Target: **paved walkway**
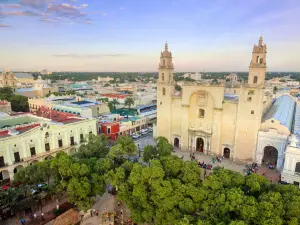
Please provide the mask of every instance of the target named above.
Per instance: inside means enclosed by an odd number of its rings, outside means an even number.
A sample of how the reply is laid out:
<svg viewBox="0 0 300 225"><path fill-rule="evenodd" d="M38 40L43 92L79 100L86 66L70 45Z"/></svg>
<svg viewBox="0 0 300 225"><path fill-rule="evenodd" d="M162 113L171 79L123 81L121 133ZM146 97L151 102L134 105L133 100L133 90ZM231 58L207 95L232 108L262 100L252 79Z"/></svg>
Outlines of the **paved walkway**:
<svg viewBox="0 0 300 225"><path fill-rule="evenodd" d="M82 221L81 225L99 225L100 221L99 217L100 216L102 212L109 211L114 211L116 212L118 217L119 217L119 222L122 218L125 222L129 217L130 219L130 214L129 210L125 207L125 205L121 203L119 207L118 205L118 201L117 201L115 196L105 193L102 197L97 196L99 197L96 198L96 202L92 209L94 209L99 211L99 216L92 216L93 217L87 216L87 218ZM123 212L123 217L121 214L121 209Z"/></svg>

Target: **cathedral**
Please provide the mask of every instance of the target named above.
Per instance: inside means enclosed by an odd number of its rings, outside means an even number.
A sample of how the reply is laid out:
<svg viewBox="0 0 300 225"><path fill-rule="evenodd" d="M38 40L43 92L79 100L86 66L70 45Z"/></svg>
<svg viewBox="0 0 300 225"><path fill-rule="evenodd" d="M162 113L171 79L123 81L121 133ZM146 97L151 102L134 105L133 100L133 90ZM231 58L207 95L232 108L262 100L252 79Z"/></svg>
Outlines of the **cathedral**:
<svg viewBox="0 0 300 225"><path fill-rule="evenodd" d="M224 82L218 83L207 83L203 81L193 82L184 82L180 95L175 95L174 66L172 60L172 54L168 49L167 43L163 52L161 52L159 67L158 66L159 75L157 89L157 106L158 110L157 121L157 136L164 136L176 147L180 148L185 151L199 151L205 154L223 156L235 161L246 161L253 162L261 159L257 150L258 134L261 128L263 116L270 107L272 103L272 96L266 94L265 89L266 59L267 48L263 41L262 37L260 37L258 44L253 47L252 57L249 68L248 82L228 85Z"/></svg>

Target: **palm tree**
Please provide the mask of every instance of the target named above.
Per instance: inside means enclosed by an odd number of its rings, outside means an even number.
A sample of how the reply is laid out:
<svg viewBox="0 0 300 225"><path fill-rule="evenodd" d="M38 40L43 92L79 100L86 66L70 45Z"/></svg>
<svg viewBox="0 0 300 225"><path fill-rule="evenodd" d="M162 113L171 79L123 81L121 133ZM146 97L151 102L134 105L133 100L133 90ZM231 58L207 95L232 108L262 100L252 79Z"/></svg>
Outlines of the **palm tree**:
<svg viewBox="0 0 300 225"><path fill-rule="evenodd" d="M133 104L134 106L134 99L130 97L129 97L127 98L126 98L125 102L125 106L128 106L130 109Z"/></svg>
<svg viewBox="0 0 300 225"><path fill-rule="evenodd" d="M118 100L117 99L113 99L112 104L113 104L115 109L116 109L116 105L119 105L120 104Z"/></svg>

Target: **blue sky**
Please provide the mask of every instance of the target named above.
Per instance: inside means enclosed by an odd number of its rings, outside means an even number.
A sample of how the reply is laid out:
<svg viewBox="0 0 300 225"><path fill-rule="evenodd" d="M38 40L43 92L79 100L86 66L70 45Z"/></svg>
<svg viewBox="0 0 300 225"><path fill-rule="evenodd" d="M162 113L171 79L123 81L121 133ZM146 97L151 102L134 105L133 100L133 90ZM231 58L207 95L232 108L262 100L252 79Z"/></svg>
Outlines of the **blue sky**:
<svg viewBox="0 0 300 225"><path fill-rule="evenodd" d="M176 71L247 71L250 61L253 44L257 43L261 32L268 47L267 65L269 71L300 71L300 0L167 0L0 0L0 69L9 68L13 70L36 70L47 69L51 71L156 71L159 60L160 52L167 41L173 54Z"/></svg>

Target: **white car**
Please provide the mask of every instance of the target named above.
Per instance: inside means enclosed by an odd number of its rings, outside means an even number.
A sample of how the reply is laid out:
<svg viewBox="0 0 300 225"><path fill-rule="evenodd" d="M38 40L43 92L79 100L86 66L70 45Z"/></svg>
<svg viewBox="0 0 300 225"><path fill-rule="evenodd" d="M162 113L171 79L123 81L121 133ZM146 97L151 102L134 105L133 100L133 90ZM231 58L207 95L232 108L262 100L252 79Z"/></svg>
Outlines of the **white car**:
<svg viewBox="0 0 300 225"><path fill-rule="evenodd" d="M148 129L142 129L141 131L142 135L144 135L148 133Z"/></svg>
<svg viewBox="0 0 300 225"><path fill-rule="evenodd" d="M134 133L133 137L132 135L133 139L136 139L140 137L140 135L136 133L135 135Z"/></svg>
<svg viewBox="0 0 300 225"><path fill-rule="evenodd" d="M149 131L152 132L153 132L153 127L149 127Z"/></svg>

